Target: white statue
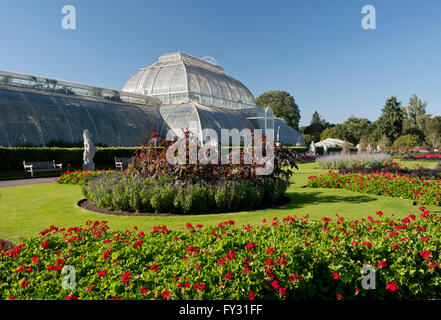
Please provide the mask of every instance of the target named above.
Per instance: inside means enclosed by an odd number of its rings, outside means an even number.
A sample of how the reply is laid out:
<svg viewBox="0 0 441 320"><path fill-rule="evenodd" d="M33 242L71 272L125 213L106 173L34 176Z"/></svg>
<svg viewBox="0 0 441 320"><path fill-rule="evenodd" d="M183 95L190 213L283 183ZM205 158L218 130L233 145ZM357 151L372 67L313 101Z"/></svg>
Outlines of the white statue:
<svg viewBox="0 0 441 320"><path fill-rule="evenodd" d="M96 153L97 149L94 145L92 140L91 139L91 135L90 133L87 129L83 131L84 148L83 159L83 164L82 166L83 170L91 170L91 171L95 170L95 165L93 161L93 159Z"/></svg>
<svg viewBox="0 0 441 320"><path fill-rule="evenodd" d="M314 142L315 141L312 141L310 147L309 152L314 155L316 154L316 148Z"/></svg>
<svg viewBox="0 0 441 320"><path fill-rule="evenodd" d="M368 144L366 151L369 155L370 154L373 153L373 149L371 144Z"/></svg>
<svg viewBox="0 0 441 320"><path fill-rule="evenodd" d="M377 145L377 149L376 147L377 153L381 153L381 149L380 145Z"/></svg>
<svg viewBox="0 0 441 320"><path fill-rule="evenodd" d="M357 153L360 154L363 152L363 146L360 142L356 147L357 147Z"/></svg>

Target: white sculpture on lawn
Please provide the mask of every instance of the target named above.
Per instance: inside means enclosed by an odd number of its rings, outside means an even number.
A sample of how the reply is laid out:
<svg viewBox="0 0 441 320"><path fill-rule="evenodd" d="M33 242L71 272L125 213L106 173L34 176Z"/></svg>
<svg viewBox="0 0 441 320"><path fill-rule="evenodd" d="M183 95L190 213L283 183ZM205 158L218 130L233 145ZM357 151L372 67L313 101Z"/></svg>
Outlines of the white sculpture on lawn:
<svg viewBox="0 0 441 320"><path fill-rule="evenodd" d="M91 170L91 171L95 170L95 165L93 161L93 159L96 153L97 149L92 141L90 132L87 129L83 131L84 148L82 169L85 170Z"/></svg>
<svg viewBox="0 0 441 320"><path fill-rule="evenodd" d="M316 148L314 142L315 141L312 141L310 147L309 152L314 155L316 154Z"/></svg>

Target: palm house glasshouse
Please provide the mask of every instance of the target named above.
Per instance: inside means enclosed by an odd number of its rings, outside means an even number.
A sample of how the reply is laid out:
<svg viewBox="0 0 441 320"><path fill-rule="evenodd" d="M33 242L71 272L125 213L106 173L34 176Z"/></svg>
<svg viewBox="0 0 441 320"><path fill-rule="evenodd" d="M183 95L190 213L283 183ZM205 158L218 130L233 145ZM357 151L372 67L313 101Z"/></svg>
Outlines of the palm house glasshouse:
<svg viewBox="0 0 441 320"><path fill-rule="evenodd" d="M191 128L200 140L204 142L203 129L213 129L220 135L221 129L251 129L274 130L274 134L283 144L292 145L305 144L300 134L282 119L274 118L271 108L262 109L258 107L252 94L242 83L226 74L222 68L214 63L179 52L175 52L162 55L157 62L136 72L124 85L122 90L116 90L13 72L0 70L0 146L17 146L24 145L45 146L52 141L61 141L73 143L81 142L83 130L88 129L95 143L111 146L138 146L147 142L153 131L164 137L170 129L178 136L183 128Z"/></svg>

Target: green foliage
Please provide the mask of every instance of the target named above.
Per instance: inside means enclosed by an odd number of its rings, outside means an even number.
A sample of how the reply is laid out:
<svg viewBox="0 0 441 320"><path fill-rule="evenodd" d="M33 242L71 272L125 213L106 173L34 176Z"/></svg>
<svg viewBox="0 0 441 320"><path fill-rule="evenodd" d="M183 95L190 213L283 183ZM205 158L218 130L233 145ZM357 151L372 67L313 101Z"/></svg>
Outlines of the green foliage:
<svg viewBox="0 0 441 320"><path fill-rule="evenodd" d="M426 128L426 139L429 144L432 145L433 148L438 149L441 145L441 116L435 116L427 121Z"/></svg>
<svg viewBox="0 0 441 320"><path fill-rule="evenodd" d="M290 184L281 180L266 178L262 186L259 180L254 182L245 180L231 181L225 180L219 183L211 184L202 181L194 184L170 181L164 178L153 179L130 175L126 173L106 171L89 180L87 184L83 184L83 195L97 205L114 210L165 213L188 214L245 210L255 209L265 204L273 204L280 200Z"/></svg>
<svg viewBox="0 0 441 320"><path fill-rule="evenodd" d="M320 140L324 140L328 138L332 138L336 139L345 140L348 135L346 131L346 129L344 125L337 125L335 126L326 128L321 134L320 139Z"/></svg>
<svg viewBox="0 0 441 320"><path fill-rule="evenodd" d="M419 136L414 134L409 134L398 137L394 142L393 145L394 148L412 148L416 147L421 146L422 142Z"/></svg>
<svg viewBox="0 0 441 320"><path fill-rule="evenodd" d="M401 103L394 96L386 100L386 103L382 110L382 114L376 122L376 133L378 137L387 137L392 143L396 139L402 134L403 126L404 113L401 107L400 108Z"/></svg>
<svg viewBox="0 0 441 320"><path fill-rule="evenodd" d="M300 128L301 133L309 135L311 137L311 141L317 142L320 141L320 137L322 133L326 128L333 127L333 125L329 123L324 119L322 119L317 111L316 110L313 114L310 125L305 127Z"/></svg>
<svg viewBox="0 0 441 320"><path fill-rule="evenodd" d="M416 212L403 219L384 217L382 211L360 220L347 220L339 216L326 217L319 221L310 221L307 217L274 219L257 226L237 226L233 220L223 221L213 228L187 223L184 230L172 231L165 226L155 226L150 231L134 228L118 232L111 231L105 221L87 221L85 226L65 228L51 226L12 250L0 249L0 299L29 300L57 300L72 299L87 300L130 299L217 300L243 300L252 298L269 300L280 299L306 300L311 299L327 300L400 299L441 299L441 270L439 266L441 239L441 222L422 208L422 215ZM375 268L376 290L365 290L360 286L365 274L361 271L366 264ZM61 284L66 274L60 273L66 264L75 268L75 289L64 289Z"/></svg>
<svg viewBox="0 0 441 320"><path fill-rule="evenodd" d="M285 91L279 90L273 90L262 94L256 99L256 103L259 107L263 108L270 107L273 109L274 116L280 118L284 119L288 125L298 130L299 128L300 115L300 111L292 95Z"/></svg>

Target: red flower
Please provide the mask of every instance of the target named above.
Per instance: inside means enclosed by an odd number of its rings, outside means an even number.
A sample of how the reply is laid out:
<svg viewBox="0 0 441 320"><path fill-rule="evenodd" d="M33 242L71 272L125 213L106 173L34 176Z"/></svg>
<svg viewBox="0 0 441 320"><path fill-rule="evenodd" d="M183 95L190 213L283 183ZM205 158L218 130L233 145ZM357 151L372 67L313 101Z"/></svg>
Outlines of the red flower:
<svg viewBox="0 0 441 320"><path fill-rule="evenodd" d="M226 279L233 280L232 273L231 272L227 272L223 277L223 279Z"/></svg>
<svg viewBox="0 0 441 320"><path fill-rule="evenodd" d="M275 280L271 283L271 286L275 289L277 289L279 286L279 281Z"/></svg>
<svg viewBox="0 0 441 320"><path fill-rule="evenodd" d="M388 283L385 288L386 290L390 290L394 292L395 291L399 289L399 288L396 283L397 282L393 281L389 283Z"/></svg>
<svg viewBox="0 0 441 320"><path fill-rule="evenodd" d="M337 300L341 301L345 299L344 298L341 294L337 294Z"/></svg>
<svg viewBox="0 0 441 320"><path fill-rule="evenodd" d="M420 254L423 258L424 259L428 259L428 258L431 254L431 252L429 251L422 251L424 252L420 252Z"/></svg>
<svg viewBox="0 0 441 320"><path fill-rule="evenodd" d="M333 273L333 278L334 280L338 280L339 278L339 274L337 273Z"/></svg>
<svg viewBox="0 0 441 320"><path fill-rule="evenodd" d="M100 277L104 277L107 273L107 271L105 270L102 270L98 271L97 275Z"/></svg>
<svg viewBox="0 0 441 320"><path fill-rule="evenodd" d="M274 265L275 264L273 259L269 259L265 262L263 263L266 265Z"/></svg>
<svg viewBox="0 0 441 320"><path fill-rule="evenodd" d="M392 247L392 249L397 249L398 247L398 245L397 244L393 244Z"/></svg>
<svg viewBox="0 0 441 320"><path fill-rule="evenodd" d="M378 263L378 267L381 268L387 267L387 263L385 261L381 261L379 262Z"/></svg>
<svg viewBox="0 0 441 320"><path fill-rule="evenodd" d="M171 292L169 291L163 291L162 294L162 296L164 300L168 298L170 296Z"/></svg>
<svg viewBox="0 0 441 320"><path fill-rule="evenodd" d="M86 292L90 292L92 290L97 286L95 285L91 284L93 285L90 285L86 290Z"/></svg>
<svg viewBox="0 0 441 320"><path fill-rule="evenodd" d="M131 279L130 272L128 269L127 271L125 271L121 277L122 278L121 283L123 283L123 284L128 282Z"/></svg>
<svg viewBox="0 0 441 320"><path fill-rule="evenodd" d="M41 246L43 248L47 248L49 246L49 242L47 241L46 241L42 243Z"/></svg>
<svg viewBox="0 0 441 320"><path fill-rule="evenodd" d="M76 296L72 295L66 295L65 300L78 300L78 298Z"/></svg>
<svg viewBox="0 0 441 320"><path fill-rule="evenodd" d="M204 283L202 283L196 282L196 284L192 287L198 290L203 291L203 290L205 287Z"/></svg>
<svg viewBox="0 0 441 320"><path fill-rule="evenodd" d="M151 267L150 266L150 270L153 270L158 271L159 269L159 265L158 265L154 263L153 263Z"/></svg>
<svg viewBox="0 0 441 320"><path fill-rule="evenodd" d="M245 267L243 271L245 274L249 274L251 271L247 268L249 267Z"/></svg>
<svg viewBox="0 0 441 320"><path fill-rule="evenodd" d="M26 279L25 279L20 283L22 284L20 284L23 289L28 285L28 283Z"/></svg>
<svg viewBox="0 0 441 320"><path fill-rule="evenodd" d="M255 292L250 292L248 296L249 298L249 300L254 300L255 298L256 296L257 298L257 294L253 293Z"/></svg>
<svg viewBox="0 0 441 320"><path fill-rule="evenodd" d="M268 248L267 251L267 253L271 254L272 253L276 252L276 249L272 248Z"/></svg>
<svg viewBox="0 0 441 320"><path fill-rule="evenodd" d="M250 250L255 248L255 244L250 242L251 243L249 243L246 245L245 246L246 249Z"/></svg>

